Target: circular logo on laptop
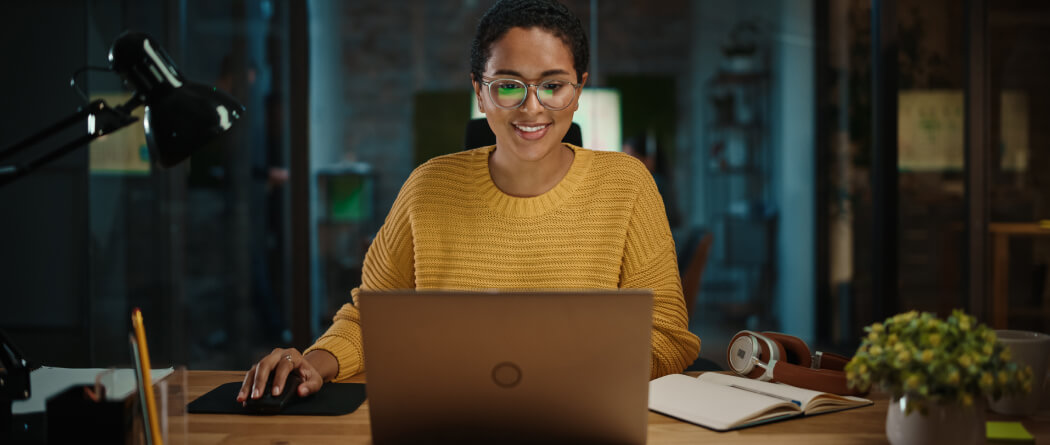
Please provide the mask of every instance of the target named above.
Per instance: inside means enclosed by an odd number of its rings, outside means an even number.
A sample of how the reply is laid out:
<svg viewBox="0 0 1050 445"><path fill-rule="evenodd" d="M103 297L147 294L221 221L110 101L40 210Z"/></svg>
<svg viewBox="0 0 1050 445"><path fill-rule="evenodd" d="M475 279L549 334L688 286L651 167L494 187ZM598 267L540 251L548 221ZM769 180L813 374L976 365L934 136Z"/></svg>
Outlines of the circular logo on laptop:
<svg viewBox="0 0 1050 445"><path fill-rule="evenodd" d="M516 386L520 383L522 377L522 373L519 367L515 364L511 362L503 362L498 364L493 368L492 375L493 381L499 386L503 388L512 388Z"/></svg>

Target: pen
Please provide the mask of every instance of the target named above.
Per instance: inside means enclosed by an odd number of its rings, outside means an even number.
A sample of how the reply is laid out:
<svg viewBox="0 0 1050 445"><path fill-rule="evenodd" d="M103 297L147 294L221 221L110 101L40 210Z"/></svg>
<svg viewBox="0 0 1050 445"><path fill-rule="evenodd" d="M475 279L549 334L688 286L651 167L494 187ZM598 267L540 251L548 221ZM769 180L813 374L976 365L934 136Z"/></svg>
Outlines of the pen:
<svg viewBox="0 0 1050 445"><path fill-rule="evenodd" d="M736 385L732 384L733 385L728 385L731 387L766 396L790 402L797 406L801 407L801 402L797 400L790 399L790 398L766 392L751 388Z"/></svg>
<svg viewBox="0 0 1050 445"><path fill-rule="evenodd" d="M160 434L159 423L153 390L150 369L150 363L142 314L139 308L134 308L132 314L132 322L138 345L139 361L141 367L142 381L146 402L146 408L148 415L148 420L149 430L147 434L151 435L153 445L163 445L163 441Z"/></svg>

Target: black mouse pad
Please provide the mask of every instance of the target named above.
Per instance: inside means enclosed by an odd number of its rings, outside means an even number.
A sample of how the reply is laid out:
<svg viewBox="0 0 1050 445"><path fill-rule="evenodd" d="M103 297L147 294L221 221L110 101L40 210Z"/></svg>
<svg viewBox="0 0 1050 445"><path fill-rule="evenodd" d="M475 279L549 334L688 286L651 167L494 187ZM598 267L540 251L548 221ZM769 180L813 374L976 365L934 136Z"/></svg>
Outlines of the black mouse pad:
<svg viewBox="0 0 1050 445"><path fill-rule="evenodd" d="M320 391L305 398L295 397L278 415L328 415L332 416L349 414L355 411L366 399L365 384L355 383L325 383ZM188 404L189 413L214 414L235 414L260 415L249 410L236 401L236 397L242 385L242 382L231 382L220 386L205 394Z"/></svg>

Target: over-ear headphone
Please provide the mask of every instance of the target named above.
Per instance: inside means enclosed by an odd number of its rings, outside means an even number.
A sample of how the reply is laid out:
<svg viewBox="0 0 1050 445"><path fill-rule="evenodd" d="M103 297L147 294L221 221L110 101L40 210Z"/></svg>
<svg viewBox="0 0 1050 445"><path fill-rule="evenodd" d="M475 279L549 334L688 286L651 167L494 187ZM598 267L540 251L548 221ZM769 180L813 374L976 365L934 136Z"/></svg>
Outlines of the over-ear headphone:
<svg viewBox="0 0 1050 445"><path fill-rule="evenodd" d="M745 330L739 332L731 339L727 354L727 361L731 369L739 375L764 381L778 382L809 389L843 395L862 395L866 393L848 387L843 368L850 359L840 355L817 351L812 355L804 341L797 337L775 332L765 332L761 333Z"/></svg>

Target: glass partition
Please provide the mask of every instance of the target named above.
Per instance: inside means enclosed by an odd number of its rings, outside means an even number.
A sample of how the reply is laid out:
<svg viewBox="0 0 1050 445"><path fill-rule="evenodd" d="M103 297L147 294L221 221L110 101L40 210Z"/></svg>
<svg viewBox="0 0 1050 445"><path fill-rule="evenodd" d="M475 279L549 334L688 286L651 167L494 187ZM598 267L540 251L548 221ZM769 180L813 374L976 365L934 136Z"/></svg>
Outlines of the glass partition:
<svg viewBox="0 0 1050 445"><path fill-rule="evenodd" d="M1022 329L1046 332L1050 327L1050 206L1050 181L1043 167L1050 164L1050 130L1043 124L1050 115L1050 87L1046 80L1050 74L1050 51L1045 43L1050 36L1050 5L1042 2L997 1L988 3L987 30L989 87L987 116L991 144L986 147L989 203L989 245L990 321L998 328Z"/></svg>
<svg viewBox="0 0 1050 445"><path fill-rule="evenodd" d="M105 65L109 46L124 29L148 32L168 51L185 78L230 92L247 109L233 129L177 167L165 170L151 164L140 124L94 142L90 147L89 182L92 291L90 310L95 363L120 363L126 354L125 341L128 314L132 307L142 307L153 348L152 355L158 362L176 362L207 369L243 368L274 346L290 342L287 242L288 119L287 2L265 0L229 2L185 0L139 4L90 0L87 14L89 58L94 65ZM120 104L131 95L114 74L91 71L85 82L90 95Z"/></svg>

